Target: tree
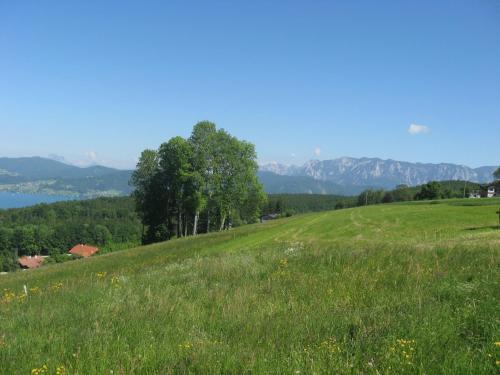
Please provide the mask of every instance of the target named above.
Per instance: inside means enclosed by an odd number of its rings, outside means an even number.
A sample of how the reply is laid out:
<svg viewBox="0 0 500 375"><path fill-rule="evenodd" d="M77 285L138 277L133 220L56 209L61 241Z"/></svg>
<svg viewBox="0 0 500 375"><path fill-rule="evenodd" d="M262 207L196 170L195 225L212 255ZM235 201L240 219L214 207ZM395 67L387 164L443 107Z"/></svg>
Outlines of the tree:
<svg viewBox="0 0 500 375"><path fill-rule="evenodd" d="M214 189L214 183L213 179L214 173L214 163L215 141L217 133L215 124L208 121L203 121L196 124L193 128L189 141L192 146L193 157L192 160L193 168L197 173L197 179L196 183L198 199L198 205L195 210L193 230L193 235L197 234L200 211L206 208L207 220L206 231L210 232L210 205L212 200Z"/></svg>
<svg viewBox="0 0 500 375"><path fill-rule="evenodd" d="M219 230L223 230L226 224L228 217L233 209L239 207L243 203L251 188L260 185L255 179L258 168L254 146L247 142L238 140L222 129L217 132L215 145L214 160L214 194L215 206L217 207L219 219Z"/></svg>
<svg viewBox="0 0 500 375"><path fill-rule="evenodd" d="M436 181L432 181L428 183L423 185L422 184L421 191L416 195L416 199L421 200L425 200L440 199L442 196L442 188L440 183Z"/></svg>
<svg viewBox="0 0 500 375"><path fill-rule="evenodd" d="M368 189L359 194L358 199L358 205L361 206L366 205L377 204L382 203L384 195L384 191L382 190L378 190Z"/></svg>
<svg viewBox="0 0 500 375"><path fill-rule="evenodd" d="M178 236L197 235L200 215L204 212L206 219L206 232L216 223L220 231L232 225L233 219L239 222L255 222L259 216L265 197L262 186L256 177L257 167L255 148L252 144L239 140L222 129L217 130L214 123L204 121L195 125L189 139L174 137L160 146L158 151L147 150L143 152L130 182L135 188L134 195L137 210L145 228L143 232L143 242L152 242L162 239L169 239L172 233Z"/></svg>
<svg viewBox="0 0 500 375"><path fill-rule="evenodd" d="M493 173L493 175L496 180L500 180L500 167L498 167Z"/></svg>
<svg viewBox="0 0 500 375"><path fill-rule="evenodd" d="M156 194L157 186L155 177L157 176L158 166L158 153L153 150L146 149L141 154L136 169L132 174L130 184L135 188L133 195L136 205L136 210L139 215L143 225L142 231L143 243L150 243L152 239L154 230L150 230L150 226L154 227L154 223L158 222L157 204L161 197ZM146 234L146 225L148 232Z"/></svg>
<svg viewBox="0 0 500 375"><path fill-rule="evenodd" d="M94 226L91 231L92 239L91 243L102 246L107 245L111 240L112 236L110 232L106 226L97 224L99 225Z"/></svg>
<svg viewBox="0 0 500 375"><path fill-rule="evenodd" d="M196 188L194 187L196 178L192 163L193 157L193 151L190 143L181 137L174 137L167 142L161 145L159 151L159 171L161 178L161 184L165 194L169 220L172 221L172 216L175 212L176 230L177 237L183 236L183 224L187 230L187 215L190 214L189 209L194 207L192 203L195 199Z"/></svg>

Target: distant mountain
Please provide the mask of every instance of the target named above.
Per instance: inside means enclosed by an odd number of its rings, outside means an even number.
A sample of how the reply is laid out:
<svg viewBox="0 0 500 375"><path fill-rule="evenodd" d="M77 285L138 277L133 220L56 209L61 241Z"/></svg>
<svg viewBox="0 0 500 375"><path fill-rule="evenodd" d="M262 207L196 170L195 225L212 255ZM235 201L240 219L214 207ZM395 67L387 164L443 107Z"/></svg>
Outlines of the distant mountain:
<svg viewBox="0 0 500 375"><path fill-rule="evenodd" d="M341 185L328 181L322 181L306 176L292 176L280 175L272 172L264 171L259 171L258 174L259 181L263 184L265 192L269 194L281 194L285 193L292 194L323 194L346 195L356 195L363 191L367 187L363 186L351 186Z"/></svg>
<svg viewBox="0 0 500 375"><path fill-rule="evenodd" d="M82 168L51 159L36 157L25 157L21 158L0 158L0 191L11 191L16 192L72 195L79 197L88 197L118 195L125 195L131 193L131 188L128 184L132 171L121 170L100 166L93 166Z"/></svg>
<svg viewBox="0 0 500 375"><path fill-rule="evenodd" d="M340 158L340 159L320 161L316 160L310 161L301 166L288 166L276 163L272 163L261 166L258 175L267 193L295 193L356 195L368 187L392 189L399 184L413 186L422 184L432 180L465 180L477 182L489 182L492 178L492 174L496 167L487 166L474 169L454 164L432 164L412 163L372 158ZM129 182L132 171L115 169L101 166L94 166L82 168L67 164L56 160L38 157L28 157L24 158L0 158L0 191L65 195L82 198L127 195L132 191Z"/></svg>
<svg viewBox="0 0 500 375"><path fill-rule="evenodd" d="M391 160L384 160L377 158L354 158L344 157L337 159L320 161L314 160L308 162L301 166L288 166L276 163L271 163L260 166L260 170L264 172L271 172L284 176L304 176L312 178L317 181L329 181L341 186L369 186L389 189L401 184L412 186L423 184L433 180L465 180L483 183L491 181L493 171L497 168L493 166L486 166L473 169L467 166L445 163L438 164L422 163L414 163Z"/></svg>
<svg viewBox="0 0 500 375"><path fill-rule="evenodd" d="M55 160L38 157L24 157L22 158L0 158L0 184L6 176L16 177L8 181L17 180L20 182L45 179L66 178L82 178L103 176L118 172L116 169L100 166L93 166L82 168L60 162Z"/></svg>

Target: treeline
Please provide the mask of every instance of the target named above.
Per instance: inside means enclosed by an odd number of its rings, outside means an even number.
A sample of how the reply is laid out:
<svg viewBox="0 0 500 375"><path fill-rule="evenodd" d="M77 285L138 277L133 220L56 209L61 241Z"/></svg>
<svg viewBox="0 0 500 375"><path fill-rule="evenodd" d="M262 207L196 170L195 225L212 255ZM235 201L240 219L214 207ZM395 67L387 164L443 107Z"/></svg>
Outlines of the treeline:
<svg viewBox="0 0 500 375"><path fill-rule="evenodd" d="M84 243L99 246L101 253L113 249L129 247L139 244L141 239L141 223L134 209L135 205L133 199L126 197L122 198L101 198L90 200L61 202L50 204L42 204L30 207L5 210L0 210L0 270L7 271L18 268L17 261L18 257L25 255L49 255L56 258L58 254L67 253L75 244Z"/></svg>
<svg viewBox="0 0 500 375"><path fill-rule="evenodd" d="M263 214L277 214L281 216L291 216L295 214L310 212L316 212L376 204L420 200L431 200L468 197L470 192L485 192L488 185L495 185L500 191L500 181L496 181L490 184L486 185L464 181L459 181L452 180L439 182L433 181L423 185L410 187L405 185L399 185L394 190L374 189L368 189L356 196L327 195L317 194L272 194L268 195L268 201L263 210Z"/></svg>
<svg viewBox="0 0 500 375"><path fill-rule="evenodd" d="M471 192L480 191L485 190L487 185L483 185L466 181L432 181L426 184L410 187L403 185L397 186L394 190L386 191L382 189L368 189L359 194L357 200L357 205L359 206L383 203L400 202L418 200L431 200L468 197ZM492 184L498 184L496 182Z"/></svg>
<svg viewBox="0 0 500 375"><path fill-rule="evenodd" d="M156 150L147 150L143 151L132 178L137 211L144 226L142 240L144 244L196 234L200 232L220 231L230 227L258 221L266 196L256 175L258 168L254 145L237 139L222 129L217 130L215 124L205 121L195 125L189 138L175 137L164 143Z"/></svg>
<svg viewBox="0 0 500 375"><path fill-rule="evenodd" d="M270 194L268 197L268 201L263 210L263 214L277 214L283 216L290 216L301 213L324 211L353 207L357 205L357 197L353 197L336 195L312 194Z"/></svg>

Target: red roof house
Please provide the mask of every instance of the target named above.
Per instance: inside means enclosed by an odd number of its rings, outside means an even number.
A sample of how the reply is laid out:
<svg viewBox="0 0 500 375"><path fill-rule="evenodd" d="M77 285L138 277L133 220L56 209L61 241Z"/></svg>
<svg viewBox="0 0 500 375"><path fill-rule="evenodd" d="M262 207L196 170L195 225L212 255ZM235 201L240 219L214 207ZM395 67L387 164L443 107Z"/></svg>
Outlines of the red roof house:
<svg viewBox="0 0 500 375"><path fill-rule="evenodd" d="M75 246L68 252L74 255L78 255L82 257L89 257L93 255L100 250L98 248L82 244L79 244Z"/></svg>
<svg viewBox="0 0 500 375"><path fill-rule="evenodd" d="M36 255L34 256L24 256L18 259L18 262L21 267L26 269L30 269L37 268L41 266L44 260L44 258L40 256Z"/></svg>

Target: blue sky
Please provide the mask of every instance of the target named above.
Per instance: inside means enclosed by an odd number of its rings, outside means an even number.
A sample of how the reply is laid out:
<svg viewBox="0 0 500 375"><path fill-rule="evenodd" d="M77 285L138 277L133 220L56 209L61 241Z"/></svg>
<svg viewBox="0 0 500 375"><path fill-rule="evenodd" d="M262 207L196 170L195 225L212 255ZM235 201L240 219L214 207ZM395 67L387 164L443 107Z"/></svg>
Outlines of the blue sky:
<svg viewBox="0 0 500 375"><path fill-rule="evenodd" d="M154 148L174 135L188 136L193 123L207 118L239 137L255 143L261 163L273 160L286 163L301 163L311 158L326 159L344 156L366 156L425 162L452 162L474 166L498 164L500 159L500 4L497 0L461 1L184 1L0 1L0 156L58 155L79 164L94 162L125 168L133 166L143 148Z"/></svg>

